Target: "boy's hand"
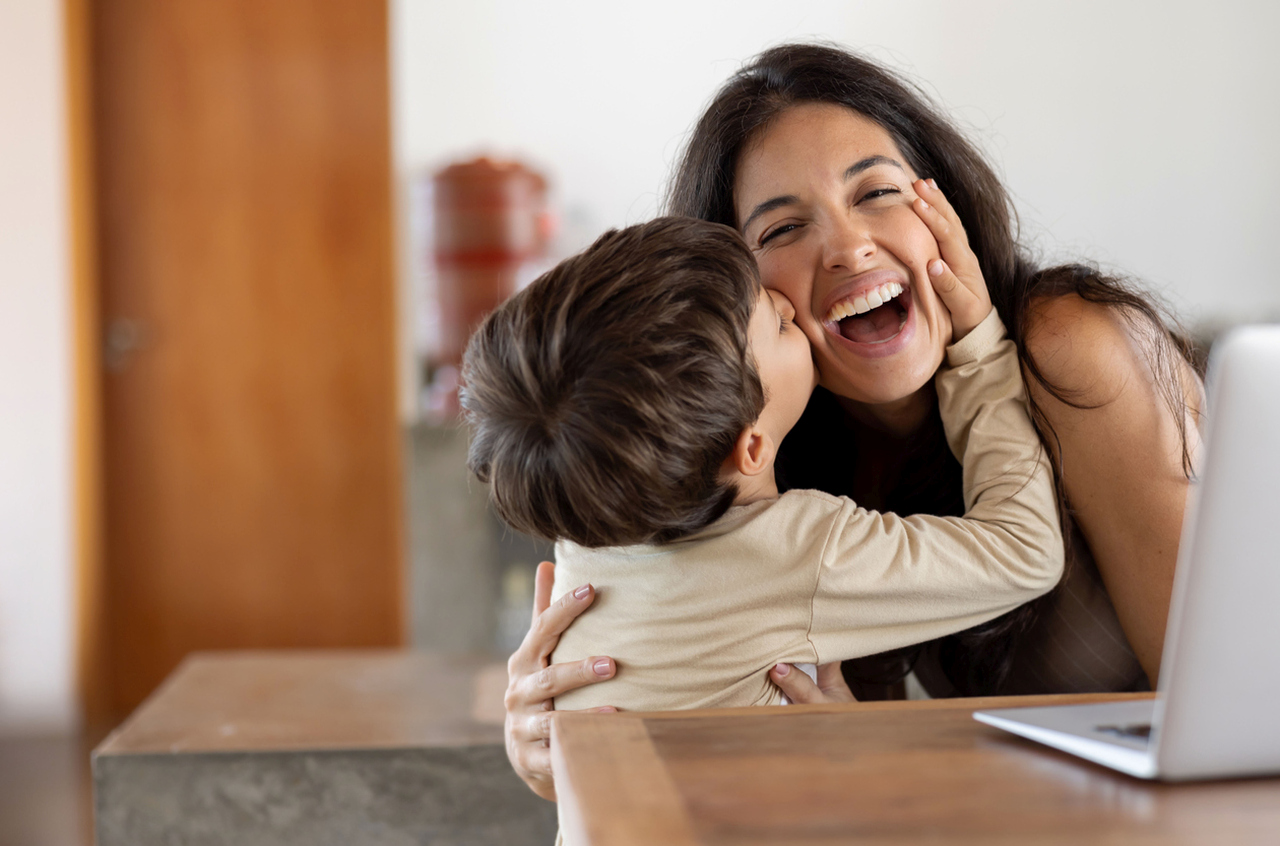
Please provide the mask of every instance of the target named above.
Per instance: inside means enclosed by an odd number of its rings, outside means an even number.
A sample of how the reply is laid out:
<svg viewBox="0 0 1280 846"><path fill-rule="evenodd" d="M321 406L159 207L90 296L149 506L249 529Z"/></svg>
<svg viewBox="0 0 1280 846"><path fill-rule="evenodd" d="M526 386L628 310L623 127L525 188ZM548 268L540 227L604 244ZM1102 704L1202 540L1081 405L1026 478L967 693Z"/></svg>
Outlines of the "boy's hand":
<svg viewBox="0 0 1280 846"><path fill-rule="evenodd" d="M931 231L938 245L941 258L929 261L928 272L932 286L951 314L953 327L953 342L958 341L985 319L992 308L990 297L976 257L968 243L967 236L958 217L934 181L921 179L912 184L918 198L911 205Z"/></svg>

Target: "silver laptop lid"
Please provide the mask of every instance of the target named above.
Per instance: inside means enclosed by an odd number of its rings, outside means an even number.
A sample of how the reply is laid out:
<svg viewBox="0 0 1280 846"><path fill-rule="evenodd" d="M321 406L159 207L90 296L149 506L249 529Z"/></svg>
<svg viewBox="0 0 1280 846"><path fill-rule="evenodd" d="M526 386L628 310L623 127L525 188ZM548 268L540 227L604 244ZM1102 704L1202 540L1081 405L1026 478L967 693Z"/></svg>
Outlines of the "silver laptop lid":
<svg viewBox="0 0 1280 846"><path fill-rule="evenodd" d="M1213 347L1207 383L1209 412L1199 482L1192 487L1184 523L1160 683L1163 714L1158 716L1157 765L1163 777L1198 777L1276 771L1280 758L1280 603L1280 326L1238 328Z"/></svg>

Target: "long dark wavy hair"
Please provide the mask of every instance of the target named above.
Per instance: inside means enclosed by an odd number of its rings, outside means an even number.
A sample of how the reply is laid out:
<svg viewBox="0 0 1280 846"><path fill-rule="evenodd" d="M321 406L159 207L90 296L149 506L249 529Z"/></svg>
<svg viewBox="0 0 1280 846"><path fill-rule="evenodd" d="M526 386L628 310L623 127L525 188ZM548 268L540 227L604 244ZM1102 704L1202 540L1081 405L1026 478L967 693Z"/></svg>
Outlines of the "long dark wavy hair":
<svg viewBox="0 0 1280 846"><path fill-rule="evenodd" d="M1026 372L1057 400L1081 408L1076 396L1046 379L1026 349L1027 316L1033 301L1070 294L1112 307L1139 329L1138 336L1150 340L1145 349L1183 438L1183 472L1192 473L1185 432L1186 402L1178 375L1183 360L1203 374L1203 357L1179 330L1165 307L1135 285L1082 263L1040 268L1018 241L1018 221L1007 191L981 154L919 88L871 60L827 44L787 44L766 50L726 81L698 121L675 172L667 202L668 212L736 226L733 187L738 159L744 147L789 107L807 102L843 105L885 128L919 178L933 177L958 214L980 265L994 305L1006 325ZM1034 601L964 635L967 647L986 656L962 672L969 688L990 689L999 685L1009 667L1009 635L1027 627L1038 611ZM1070 509L1063 490L1057 435L1033 399L1030 412L1053 460L1064 529L1069 524Z"/></svg>

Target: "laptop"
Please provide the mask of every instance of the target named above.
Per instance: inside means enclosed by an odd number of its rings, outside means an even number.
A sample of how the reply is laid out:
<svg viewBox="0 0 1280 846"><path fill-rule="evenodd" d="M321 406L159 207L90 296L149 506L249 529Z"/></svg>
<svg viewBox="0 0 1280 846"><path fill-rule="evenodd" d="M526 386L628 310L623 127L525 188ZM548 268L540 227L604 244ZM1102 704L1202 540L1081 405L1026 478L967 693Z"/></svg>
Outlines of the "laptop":
<svg viewBox="0 0 1280 846"><path fill-rule="evenodd" d="M1251 326L1235 330L1213 347L1207 380L1209 403L1200 474L1189 495L1176 572L1158 694L1156 699L1066 706L998 709L975 712L974 719L1140 778L1166 781L1280 774L1280 326Z"/></svg>

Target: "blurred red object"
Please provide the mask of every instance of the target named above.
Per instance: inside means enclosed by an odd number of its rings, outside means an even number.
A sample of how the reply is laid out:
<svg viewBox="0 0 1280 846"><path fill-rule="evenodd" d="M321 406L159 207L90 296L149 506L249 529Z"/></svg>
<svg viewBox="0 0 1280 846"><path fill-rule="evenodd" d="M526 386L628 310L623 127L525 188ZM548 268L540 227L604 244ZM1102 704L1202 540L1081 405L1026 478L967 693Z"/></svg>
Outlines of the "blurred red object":
<svg viewBox="0 0 1280 846"><path fill-rule="evenodd" d="M434 243L440 323L439 367L458 366L470 334L490 312L515 292L520 267L545 255L553 224L546 205L547 182L541 175L518 162L502 162L483 157L471 161L450 165L434 175Z"/></svg>

